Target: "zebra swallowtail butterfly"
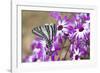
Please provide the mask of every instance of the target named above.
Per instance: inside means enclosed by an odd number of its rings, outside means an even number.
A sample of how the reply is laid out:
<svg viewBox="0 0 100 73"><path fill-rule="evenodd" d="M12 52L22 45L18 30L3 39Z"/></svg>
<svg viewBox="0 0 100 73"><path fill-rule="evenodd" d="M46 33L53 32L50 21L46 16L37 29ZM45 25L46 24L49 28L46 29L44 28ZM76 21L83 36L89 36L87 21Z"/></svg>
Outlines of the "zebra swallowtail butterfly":
<svg viewBox="0 0 100 73"><path fill-rule="evenodd" d="M56 33L56 31L57 29L55 24L46 24L42 26L40 26L33 28L32 33L36 35L41 39L46 40L46 41L48 45L49 48L50 46L53 42L54 37Z"/></svg>

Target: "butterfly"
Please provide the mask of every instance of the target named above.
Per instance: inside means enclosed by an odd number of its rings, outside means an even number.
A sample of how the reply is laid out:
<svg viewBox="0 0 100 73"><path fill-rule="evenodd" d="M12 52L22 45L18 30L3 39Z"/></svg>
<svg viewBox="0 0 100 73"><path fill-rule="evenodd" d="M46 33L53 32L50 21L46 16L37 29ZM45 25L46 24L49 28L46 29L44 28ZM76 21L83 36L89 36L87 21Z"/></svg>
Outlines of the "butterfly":
<svg viewBox="0 0 100 73"><path fill-rule="evenodd" d="M55 24L46 24L41 26L35 27L32 29L32 33L39 37L41 39L45 40L49 48L53 42L54 36L56 35L57 29Z"/></svg>

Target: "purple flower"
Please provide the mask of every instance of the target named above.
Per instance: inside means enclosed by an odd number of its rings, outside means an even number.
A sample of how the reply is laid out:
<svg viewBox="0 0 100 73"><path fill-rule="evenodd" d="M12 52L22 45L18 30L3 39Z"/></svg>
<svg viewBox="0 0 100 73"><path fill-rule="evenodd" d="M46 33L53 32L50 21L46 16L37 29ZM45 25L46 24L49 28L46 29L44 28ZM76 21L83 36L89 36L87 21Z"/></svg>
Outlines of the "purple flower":
<svg viewBox="0 0 100 73"><path fill-rule="evenodd" d="M61 17L60 12L54 11L52 12L50 12L50 16L53 17L57 22L60 18L61 20Z"/></svg>
<svg viewBox="0 0 100 73"><path fill-rule="evenodd" d="M68 28L67 30L68 25L66 24L68 24L67 19L68 21L67 16L63 16L65 17L62 19L60 13L58 12L54 12L56 11L50 13L50 14L54 19L55 17L55 19L57 22L57 31L56 35L57 37L61 37L61 38L66 35L67 37L68 35Z"/></svg>
<svg viewBox="0 0 100 73"><path fill-rule="evenodd" d="M75 14L75 15L73 19L75 20L73 20L76 26L77 25L78 25L90 20L90 14L88 13L79 13Z"/></svg>
<svg viewBox="0 0 100 73"><path fill-rule="evenodd" d="M82 58L80 57L84 57L88 55L89 53L88 49L89 51L89 47L88 47L90 45L87 44L85 39L78 39L80 40L75 40L74 43L71 44L69 49L70 51L70 58L73 60L77 60ZM88 45L88 46L87 46L87 45Z"/></svg>
<svg viewBox="0 0 100 73"><path fill-rule="evenodd" d="M68 36L68 31L67 26L68 28L67 22L64 20L59 20L57 26L57 31L56 36Z"/></svg>
<svg viewBox="0 0 100 73"><path fill-rule="evenodd" d="M73 60L80 60L82 56L86 55L84 49L80 48L73 44L71 44L70 49L70 59Z"/></svg>
<svg viewBox="0 0 100 73"><path fill-rule="evenodd" d="M50 49L53 53L53 51L61 50L61 48L62 42L61 44L57 38L55 41L54 40L51 46Z"/></svg>
<svg viewBox="0 0 100 73"><path fill-rule="evenodd" d="M89 20L90 20L90 14L88 13L80 13L80 18L86 21Z"/></svg>
<svg viewBox="0 0 100 73"><path fill-rule="evenodd" d="M74 60L80 60L80 58L82 54L82 53L79 49L79 48L75 49L74 49L71 59Z"/></svg>
<svg viewBox="0 0 100 73"><path fill-rule="evenodd" d="M81 39L79 38L84 39L85 39L85 38L90 31L89 23L83 23L85 24L81 24L75 27L77 28L75 28L76 32L74 34L77 39Z"/></svg>
<svg viewBox="0 0 100 73"><path fill-rule="evenodd" d="M55 52L52 53L51 57L51 61L55 61L55 56L59 55L58 54L56 50Z"/></svg>
<svg viewBox="0 0 100 73"><path fill-rule="evenodd" d="M29 56L25 59L29 62L42 61L46 61L48 59L48 55L46 53L47 48L46 45L46 41L42 40L33 40L32 45L32 55Z"/></svg>

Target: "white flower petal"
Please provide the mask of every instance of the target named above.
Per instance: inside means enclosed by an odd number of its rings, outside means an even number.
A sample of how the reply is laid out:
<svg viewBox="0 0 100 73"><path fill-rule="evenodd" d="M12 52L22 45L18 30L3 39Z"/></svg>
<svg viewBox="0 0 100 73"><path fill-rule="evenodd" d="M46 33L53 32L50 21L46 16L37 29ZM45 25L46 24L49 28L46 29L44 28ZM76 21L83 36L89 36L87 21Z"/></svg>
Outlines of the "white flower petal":
<svg viewBox="0 0 100 73"><path fill-rule="evenodd" d="M66 33L67 31L68 33L68 29L64 28L61 30Z"/></svg>
<svg viewBox="0 0 100 73"><path fill-rule="evenodd" d="M31 62L32 62L33 55L31 55L30 57L29 55L28 61Z"/></svg>
<svg viewBox="0 0 100 73"><path fill-rule="evenodd" d="M54 45L51 50L51 51L55 51Z"/></svg>
<svg viewBox="0 0 100 73"><path fill-rule="evenodd" d="M65 25L66 23L66 21L64 19L61 24L61 25Z"/></svg>
<svg viewBox="0 0 100 73"><path fill-rule="evenodd" d="M46 41L43 41L42 39L41 43L43 47L46 47Z"/></svg>
<svg viewBox="0 0 100 73"><path fill-rule="evenodd" d="M41 50L39 48L35 48L33 51L33 52L37 53Z"/></svg>
<svg viewBox="0 0 100 73"><path fill-rule="evenodd" d="M61 25L62 24L60 19L58 22L58 25Z"/></svg>

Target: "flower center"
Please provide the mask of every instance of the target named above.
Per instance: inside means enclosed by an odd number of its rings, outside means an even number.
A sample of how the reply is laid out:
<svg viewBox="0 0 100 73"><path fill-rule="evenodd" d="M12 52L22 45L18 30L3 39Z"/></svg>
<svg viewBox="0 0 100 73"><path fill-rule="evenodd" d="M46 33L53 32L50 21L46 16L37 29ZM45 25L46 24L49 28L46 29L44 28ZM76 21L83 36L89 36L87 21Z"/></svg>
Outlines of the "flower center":
<svg viewBox="0 0 100 73"><path fill-rule="evenodd" d="M68 33L64 33L65 36L69 36L69 34Z"/></svg>
<svg viewBox="0 0 100 73"><path fill-rule="evenodd" d="M32 61L36 62L38 60L36 58Z"/></svg>
<svg viewBox="0 0 100 73"><path fill-rule="evenodd" d="M62 30L63 28L62 24L61 26L60 24L58 27L58 30Z"/></svg>
<svg viewBox="0 0 100 73"><path fill-rule="evenodd" d="M79 31L81 32L85 29L82 27L78 29L80 30Z"/></svg>
<svg viewBox="0 0 100 73"><path fill-rule="evenodd" d="M79 56L77 54L75 57L75 60L78 60Z"/></svg>

